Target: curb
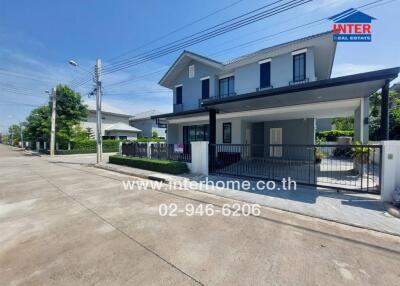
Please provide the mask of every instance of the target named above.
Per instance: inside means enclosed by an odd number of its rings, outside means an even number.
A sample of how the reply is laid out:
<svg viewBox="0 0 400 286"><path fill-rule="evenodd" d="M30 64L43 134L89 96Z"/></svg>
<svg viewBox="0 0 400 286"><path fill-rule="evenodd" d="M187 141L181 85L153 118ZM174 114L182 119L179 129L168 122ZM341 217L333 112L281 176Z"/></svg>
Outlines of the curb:
<svg viewBox="0 0 400 286"><path fill-rule="evenodd" d="M108 166L101 165L95 164L90 165L96 168L119 173L126 175L132 176L155 181L159 181L165 183L169 183L169 181L165 178L159 177L152 175L146 175L134 173L116 169Z"/></svg>
<svg viewBox="0 0 400 286"><path fill-rule="evenodd" d="M391 204L391 203L386 202L385 201L384 206L388 213L397 218L400 218L400 209Z"/></svg>
<svg viewBox="0 0 400 286"><path fill-rule="evenodd" d="M400 234L394 232L382 230L377 229L348 222L344 222L330 218L303 213L300 212L267 205L261 205L264 207L280 211L286 212L303 216L317 219L327 221L344 225L357 228L376 232L384 234L393 236L400 237ZM155 176L150 175L150 176L129 172L124 171L101 165L92 164L93 167L126 175L152 180L161 181L165 183L169 182L167 179ZM242 200L212 193L205 192L199 189L197 190L192 189L192 191L199 192L213 196L219 197L221 198L230 199L235 201L249 203L253 203L248 200ZM400 218L400 211L390 204L384 203L385 207L391 215L395 216L387 209L386 204L392 207L389 209L395 209L399 215L398 217Z"/></svg>

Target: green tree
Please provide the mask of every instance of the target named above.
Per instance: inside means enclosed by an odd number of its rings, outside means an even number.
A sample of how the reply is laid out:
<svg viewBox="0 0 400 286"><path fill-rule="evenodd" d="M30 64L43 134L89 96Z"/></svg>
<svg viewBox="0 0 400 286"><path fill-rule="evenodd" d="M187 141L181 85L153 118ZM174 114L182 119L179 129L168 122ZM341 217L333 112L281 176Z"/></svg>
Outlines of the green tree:
<svg viewBox="0 0 400 286"><path fill-rule="evenodd" d="M66 85L58 85L56 89L56 139L63 144L67 143L69 141L73 141L77 139L75 137L82 137L82 130L79 126L80 122L86 119L88 115L88 111L87 107L83 102L81 98L80 94L74 91ZM49 110L52 106L52 102L50 99L49 106Z"/></svg>
<svg viewBox="0 0 400 286"><path fill-rule="evenodd" d="M41 106L32 110L30 114L26 120L26 124L24 130L24 136L26 140L35 142L36 141L49 141L50 133L51 119L50 117L51 115L49 106L45 105L46 106Z"/></svg>
<svg viewBox="0 0 400 286"><path fill-rule="evenodd" d="M390 139L400 140L400 95L395 91L390 91L389 96L389 127L390 125L389 134ZM381 104L381 92L377 92L370 96L370 117L369 115L370 139L373 140L379 140L380 136L380 128Z"/></svg>
<svg viewBox="0 0 400 286"><path fill-rule="evenodd" d="M18 142L20 142L21 136L21 130L19 125L18 124L14 124L9 127L8 132L10 134L9 137L14 139L13 140L12 145L18 145Z"/></svg>
<svg viewBox="0 0 400 286"><path fill-rule="evenodd" d="M158 134L157 131L152 131L152 138L158 138Z"/></svg>
<svg viewBox="0 0 400 286"><path fill-rule="evenodd" d="M80 94L74 91L65 85L58 85L56 89L56 141L59 142L61 147L66 147L69 141L74 141L87 138L87 134L80 127L80 122L87 118L88 112L86 105L83 104ZM52 102L50 98L49 104L35 109L31 112L26 121L26 126L24 134L27 140L34 141L49 141L51 128L51 116Z"/></svg>
<svg viewBox="0 0 400 286"><path fill-rule="evenodd" d="M334 125L335 123L336 130L346 131L355 129L354 128L354 117L352 116L348 117L346 117L334 118L332 122Z"/></svg>

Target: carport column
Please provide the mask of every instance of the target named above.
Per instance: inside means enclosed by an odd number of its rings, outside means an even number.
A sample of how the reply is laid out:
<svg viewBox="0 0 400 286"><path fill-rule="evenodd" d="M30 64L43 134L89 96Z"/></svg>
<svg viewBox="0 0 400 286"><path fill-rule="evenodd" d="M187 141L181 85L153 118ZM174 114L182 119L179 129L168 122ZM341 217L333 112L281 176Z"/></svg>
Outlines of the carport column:
<svg viewBox="0 0 400 286"><path fill-rule="evenodd" d="M389 140L389 81L387 80L382 88L381 110L381 140Z"/></svg>
<svg viewBox="0 0 400 286"><path fill-rule="evenodd" d="M206 175L208 175L208 168L209 170L208 164L209 166L208 157L209 152L208 150L209 146L209 142L207 141L193 141L195 142L191 142L191 165L192 163L191 171L192 173L196 173Z"/></svg>
<svg viewBox="0 0 400 286"><path fill-rule="evenodd" d="M392 201L391 195L395 188L400 186L400 141L381 141L382 146L382 150L381 173L382 171L380 185L381 183L381 200L386 202L387 201Z"/></svg>
<svg viewBox="0 0 400 286"><path fill-rule="evenodd" d="M212 144L216 144L216 110L214 109L210 109L209 112L209 143Z"/></svg>

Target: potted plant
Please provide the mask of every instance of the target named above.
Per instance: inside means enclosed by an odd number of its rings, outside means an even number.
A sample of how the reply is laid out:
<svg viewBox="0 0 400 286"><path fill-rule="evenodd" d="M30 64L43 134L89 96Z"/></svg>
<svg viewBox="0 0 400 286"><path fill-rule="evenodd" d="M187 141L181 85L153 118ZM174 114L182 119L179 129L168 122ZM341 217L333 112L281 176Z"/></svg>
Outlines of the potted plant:
<svg viewBox="0 0 400 286"><path fill-rule="evenodd" d="M315 163L319 164L325 156L323 152L321 151L319 147L318 146L315 150Z"/></svg>
<svg viewBox="0 0 400 286"><path fill-rule="evenodd" d="M357 174L363 175L368 167L368 163L369 157L370 148L362 146L362 144L358 141L353 144L357 147L352 147L353 155L354 172Z"/></svg>

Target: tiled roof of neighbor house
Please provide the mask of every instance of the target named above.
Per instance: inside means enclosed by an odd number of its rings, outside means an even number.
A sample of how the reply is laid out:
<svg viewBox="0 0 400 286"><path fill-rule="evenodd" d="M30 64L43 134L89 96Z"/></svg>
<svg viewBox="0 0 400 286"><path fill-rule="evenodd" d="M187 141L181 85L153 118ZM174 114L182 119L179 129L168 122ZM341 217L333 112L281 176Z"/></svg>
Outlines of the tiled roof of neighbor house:
<svg viewBox="0 0 400 286"><path fill-rule="evenodd" d="M151 116L155 116L156 115L161 114L161 112L157 110L147 110L133 115L130 119L131 120L147 119L148 118L150 119Z"/></svg>
<svg viewBox="0 0 400 286"><path fill-rule="evenodd" d="M141 130L137 128L131 126L127 124L120 122L117 123L111 126L106 128L105 130L110 131L126 131L137 132L141 132Z"/></svg>
<svg viewBox="0 0 400 286"><path fill-rule="evenodd" d="M102 112L107 113L111 113L111 114L127 116L132 116L131 114L111 105L106 103L102 103ZM84 103L88 106L88 110L91 111L96 111L96 102L94 101L85 101Z"/></svg>

